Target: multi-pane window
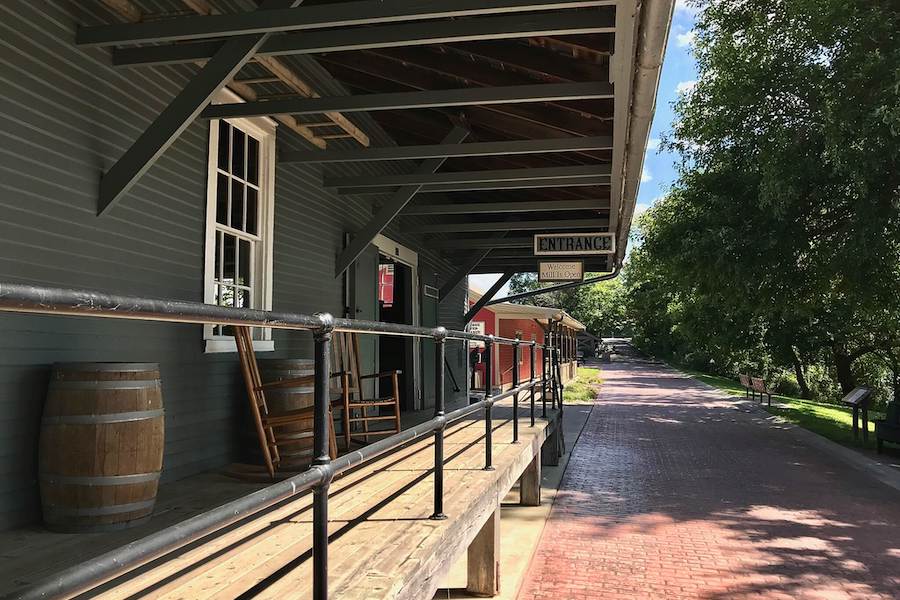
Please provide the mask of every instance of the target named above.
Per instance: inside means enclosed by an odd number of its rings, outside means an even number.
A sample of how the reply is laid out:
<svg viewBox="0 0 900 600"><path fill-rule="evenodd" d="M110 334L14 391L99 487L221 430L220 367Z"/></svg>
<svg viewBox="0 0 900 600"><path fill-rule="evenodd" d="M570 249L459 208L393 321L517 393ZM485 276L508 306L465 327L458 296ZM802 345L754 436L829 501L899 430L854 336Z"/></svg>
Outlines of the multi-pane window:
<svg viewBox="0 0 900 600"><path fill-rule="evenodd" d="M242 121L219 120L211 122L209 192L207 221L206 302L229 307L271 309L271 232L272 202L273 132ZM206 328L207 349L211 351L231 350L234 342L220 326ZM263 343L270 339L270 331L257 330L253 337Z"/></svg>

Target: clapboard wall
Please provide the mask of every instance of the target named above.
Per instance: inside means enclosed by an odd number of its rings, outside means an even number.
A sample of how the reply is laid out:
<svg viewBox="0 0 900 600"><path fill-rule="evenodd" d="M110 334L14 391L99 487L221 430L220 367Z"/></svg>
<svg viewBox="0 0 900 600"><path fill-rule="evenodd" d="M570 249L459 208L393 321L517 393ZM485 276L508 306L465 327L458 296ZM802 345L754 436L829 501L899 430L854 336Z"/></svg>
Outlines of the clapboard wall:
<svg viewBox="0 0 900 600"><path fill-rule="evenodd" d="M203 299L203 265L208 124L195 122L107 215L96 217L99 178L150 123L197 69L190 67L111 69L106 50L78 48L72 43L76 24L116 20L97 2L63 2L12 0L0 4L0 280L95 289L116 293L199 301ZM0 529L37 520L36 453L40 416L51 364L60 361L143 361L161 363L166 410L165 481L224 465L235 457L239 446L238 425L246 405L234 354L204 354L201 326L39 316L0 314ZM333 278L335 256L345 232L357 229L372 215L372 199L338 197L322 188L319 167L294 165L276 171L274 309L303 312L328 311L342 313L341 281ZM303 357L312 354L309 334L277 332L275 356ZM465 289L462 284L441 308L444 326L461 328ZM452 269L438 255L422 253L430 268L445 274ZM304 145L282 126L278 133L278 146L297 147ZM421 241L404 235L394 227L385 233L416 250ZM464 367L462 353L451 353L457 375ZM360 165L356 169L381 169L385 167ZM374 124L363 117L368 133Z"/></svg>

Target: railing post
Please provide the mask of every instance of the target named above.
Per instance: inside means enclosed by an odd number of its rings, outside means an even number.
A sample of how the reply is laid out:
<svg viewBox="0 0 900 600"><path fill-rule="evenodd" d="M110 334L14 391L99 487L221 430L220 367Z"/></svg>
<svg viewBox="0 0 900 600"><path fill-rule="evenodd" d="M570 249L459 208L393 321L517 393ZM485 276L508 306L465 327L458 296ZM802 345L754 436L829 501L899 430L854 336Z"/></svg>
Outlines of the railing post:
<svg viewBox="0 0 900 600"><path fill-rule="evenodd" d="M564 387L561 374L561 364L562 356L561 352L557 352L557 358L555 364L555 379L559 392L557 406L561 418L563 411L564 397L563 399L564 391Z"/></svg>
<svg viewBox="0 0 900 600"><path fill-rule="evenodd" d="M446 425L445 418L445 378L444 365L446 346L447 329L439 326L435 331L434 339L435 343L435 401L434 418L440 420L436 425L434 436L434 510L431 520L443 520L447 518L443 511L444 463L444 433Z"/></svg>
<svg viewBox="0 0 900 600"><path fill-rule="evenodd" d="M536 341L532 341L530 345L530 381L531 385L530 390L530 423L531 427L535 427L535 386L536 384L535 375Z"/></svg>
<svg viewBox="0 0 900 600"><path fill-rule="evenodd" d="M331 341L334 324L333 317L327 313L316 314L321 324L314 332L314 420L312 468L317 468L323 471L322 481L313 488L313 600L328 600L328 491L333 474L330 463L330 431L329 424L330 414L329 405L330 361Z"/></svg>
<svg viewBox="0 0 900 600"><path fill-rule="evenodd" d="M488 340L485 344L485 358L486 362L485 373L486 380L485 413L485 465L484 470L490 471L494 470L492 463L492 423L493 389L492 384L494 340L494 336L490 335Z"/></svg>
<svg viewBox="0 0 900 600"><path fill-rule="evenodd" d="M518 387L520 382L520 371L519 364L521 352L520 351L520 339L517 337L513 345L513 365L512 384L515 391L513 395L513 436L512 443L518 443L518 439L519 395Z"/></svg>
<svg viewBox="0 0 900 600"><path fill-rule="evenodd" d="M542 360L541 371L541 386L542 392L541 396L542 406L542 418L547 419L547 393L548 395L547 375L548 347L546 338L545 336L545 341L542 347L542 352L541 356Z"/></svg>

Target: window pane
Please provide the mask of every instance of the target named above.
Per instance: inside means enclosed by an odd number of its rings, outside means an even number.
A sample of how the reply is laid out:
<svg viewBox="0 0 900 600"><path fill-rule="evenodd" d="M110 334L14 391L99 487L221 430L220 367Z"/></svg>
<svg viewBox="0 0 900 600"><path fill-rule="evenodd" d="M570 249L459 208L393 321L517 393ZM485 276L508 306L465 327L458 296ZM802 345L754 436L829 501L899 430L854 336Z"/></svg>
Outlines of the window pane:
<svg viewBox="0 0 900 600"><path fill-rule="evenodd" d="M231 208L231 216L230 223L231 227L240 230L244 229L243 215L244 213L244 184L234 178L232 181Z"/></svg>
<svg viewBox="0 0 900 600"><path fill-rule="evenodd" d="M259 183L259 142L255 138L248 136L248 144L247 167L248 171L247 180L251 183L258 185Z"/></svg>
<svg viewBox="0 0 900 600"><path fill-rule="evenodd" d="M229 286L220 286L219 305L224 306L233 307L234 303L235 289Z"/></svg>
<svg viewBox="0 0 900 600"><path fill-rule="evenodd" d="M224 171L228 171L229 165L229 147L231 136L230 127L226 121L220 119L219 124L218 155L218 167Z"/></svg>
<svg viewBox="0 0 900 600"><path fill-rule="evenodd" d="M245 173L245 155L246 135L239 129L233 127L232 156L232 167L231 172L236 176L243 178Z"/></svg>
<svg viewBox="0 0 900 600"><path fill-rule="evenodd" d="M251 187L247 187L246 208L246 226L245 231L252 234L257 235L258 213L259 209L258 202L258 191Z"/></svg>
<svg viewBox="0 0 900 600"><path fill-rule="evenodd" d="M217 177L217 185L216 192L217 196L216 211L216 222L227 225L228 211L228 198L229 184L228 177L220 173Z"/></svg>
<svg viewBox="0 0 900 600"><path fill-rule="evenodd" d="M237 241L235 237L226 233L223 233L224 240L223 273L222 282L232 284L235 282L235 264L237 245Z"/></svg>
<svg viewBox="0 0 900 600"><path fill-rule="evenodd" d="M240 240L239 245L239 266L237 282L241 285L252 286L251 260L252 256L251 252L251 243L246 240Z"/></svg>
<svg viewBox="0 0 900 600"><path fill-rule="evenodd" d="M215 280L221 281L222 277L222 239L223 233L217 231L215 234L215 268L213 276Z"/></svg>

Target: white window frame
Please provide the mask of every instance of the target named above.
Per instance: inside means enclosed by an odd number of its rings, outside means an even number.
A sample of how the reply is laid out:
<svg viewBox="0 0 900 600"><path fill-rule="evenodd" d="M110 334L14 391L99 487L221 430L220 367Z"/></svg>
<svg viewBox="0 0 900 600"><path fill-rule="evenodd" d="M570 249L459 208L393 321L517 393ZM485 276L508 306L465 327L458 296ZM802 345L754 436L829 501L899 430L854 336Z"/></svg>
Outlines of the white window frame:
<svg viewBox="0 0 900 600"><path fill-rule="evenodd" d="M275 171L275 136L277 123L272 119L262 117L225 119L227 123L258 139L260 164L258 202L260 209L258 228L260 241L256 242L257 251L252 267L255 280L252 292L251 306L264 310L272 310L273 282L273 260ZM204 303L215 304L215 242L217 229L216 212L218 177L218 159L219 119L209 120L210 125L204 255ZM237 352L234 337L214 335L214 325L204 325L205 353ZM254 328L254 351L275 351L271 328ZM244 101L230 90L224 89L215 98L214 103L229 103Z"/></svg>

